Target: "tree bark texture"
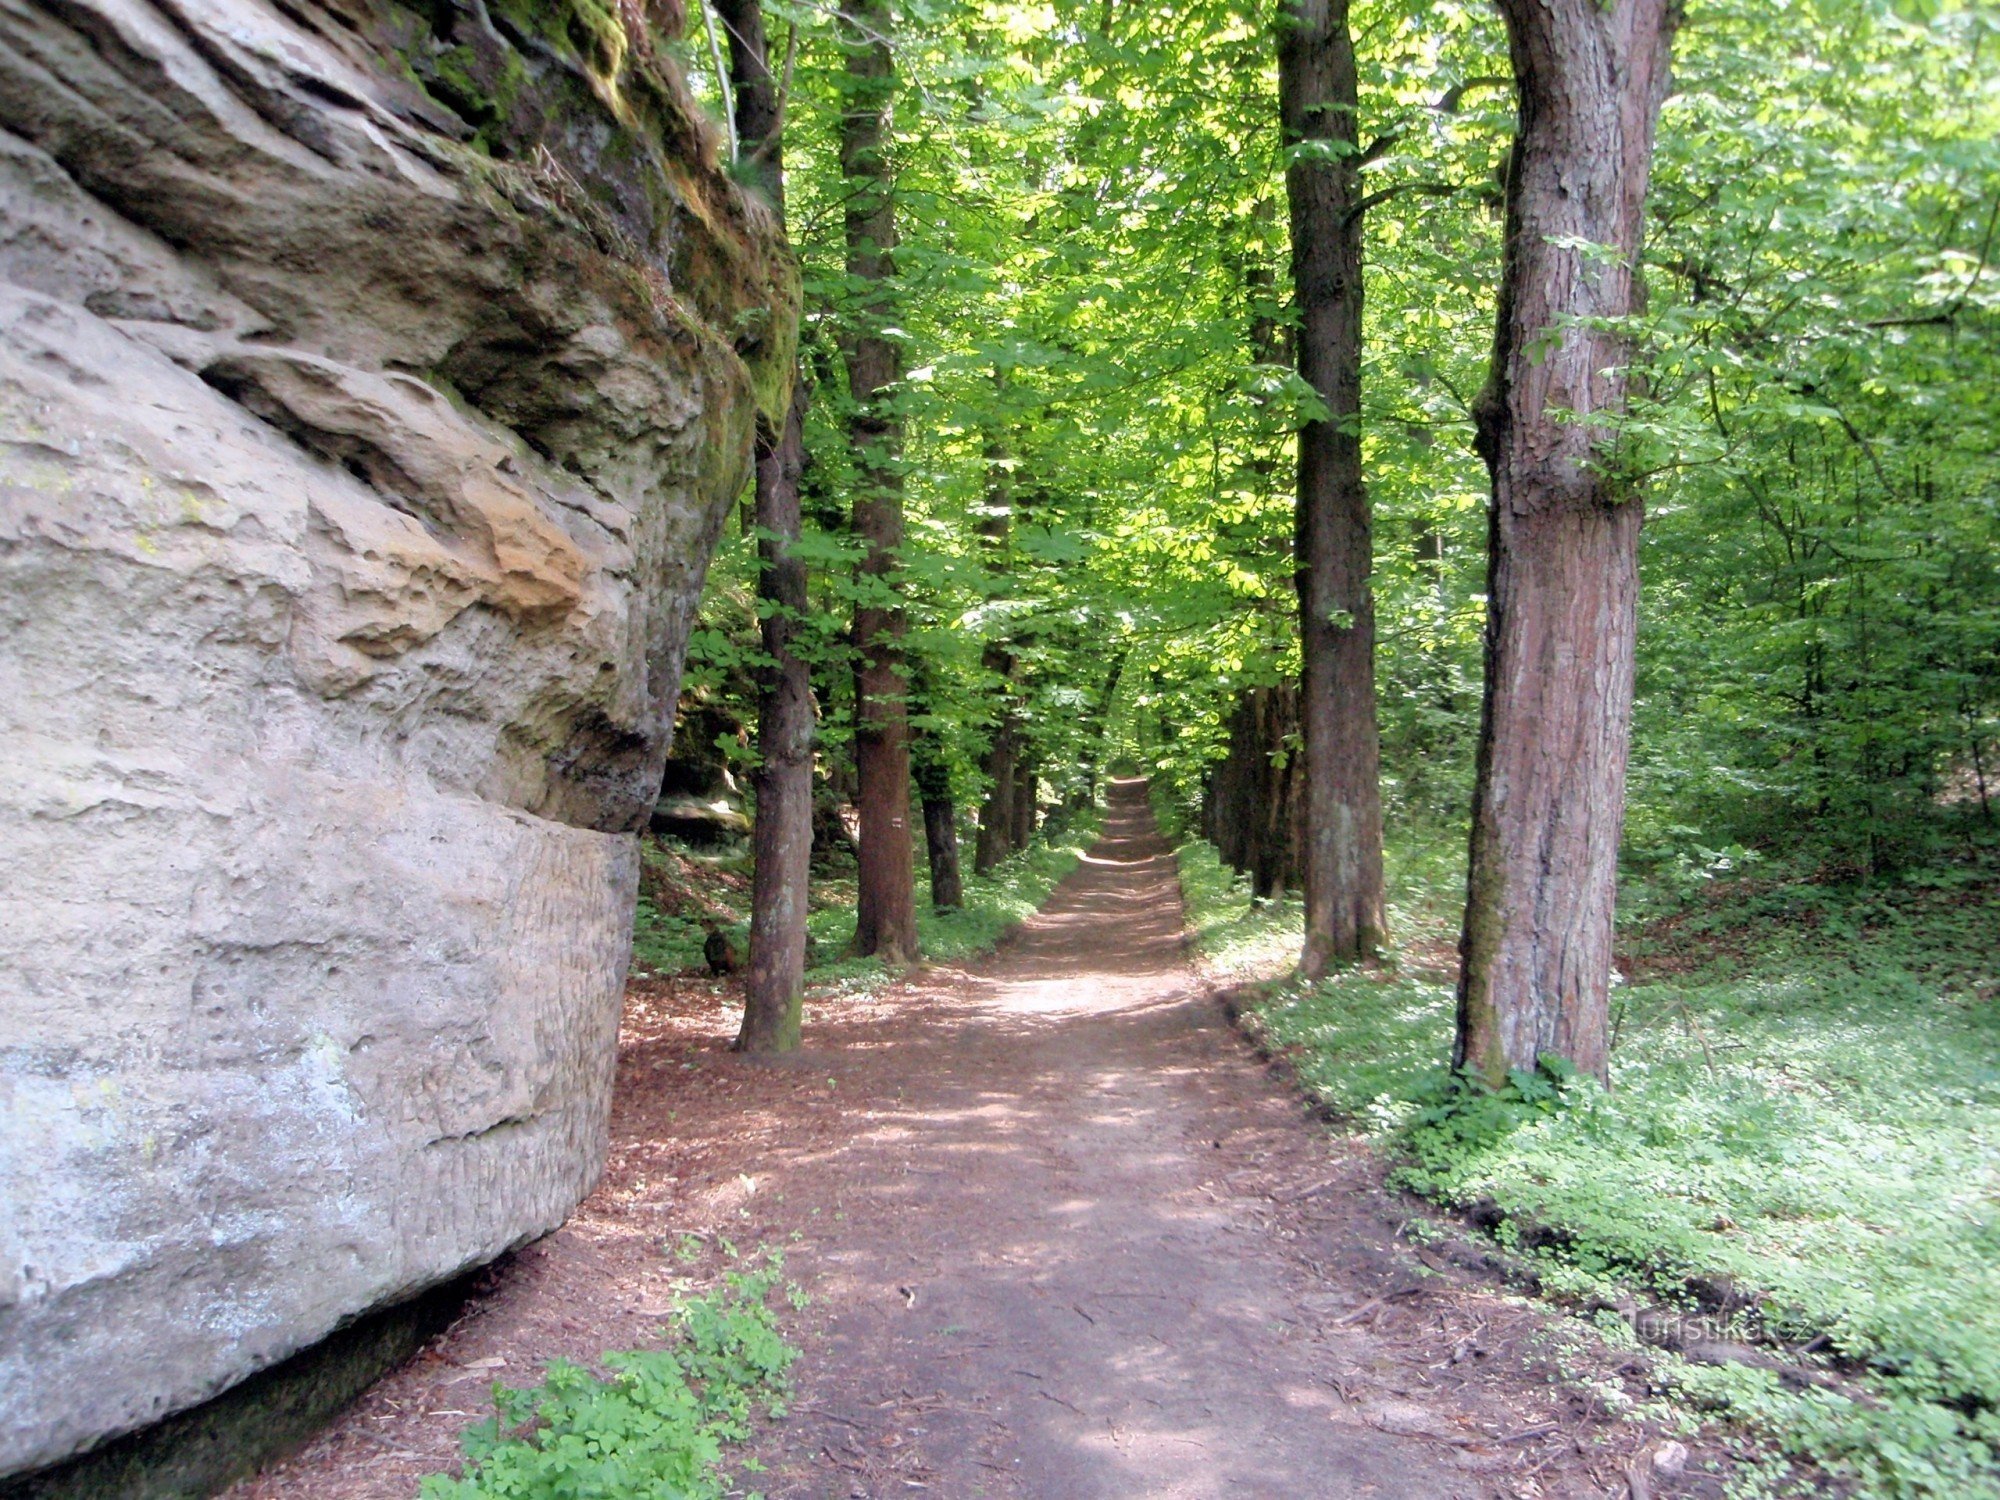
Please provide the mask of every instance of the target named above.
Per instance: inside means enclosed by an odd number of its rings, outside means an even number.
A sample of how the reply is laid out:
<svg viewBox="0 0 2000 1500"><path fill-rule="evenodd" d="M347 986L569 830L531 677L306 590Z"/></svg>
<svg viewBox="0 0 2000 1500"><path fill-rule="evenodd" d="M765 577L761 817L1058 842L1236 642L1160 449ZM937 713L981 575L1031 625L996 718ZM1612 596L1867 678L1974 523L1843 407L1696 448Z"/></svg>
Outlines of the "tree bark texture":
<svg viewBox="0 0 2000 1500"><path fill-rule="evenodd" d="M1302 867L1305 936L1300 970L1309 977L1374 954L1384 937L1379 741L1375 697L1371 514L1362 474L1360 419L1362 232L1358 203L1357 78L1346 0L1290 0L1280 19L1278 51L1283 138L1288 148L1326 143L1324 156L1301 155L1287 164L1299 371L1329 409L1327 418L1306 423L1299 436L1295 548L1303 662L1300 693L1306 789Z"/></svg>
<svg viewBox="0 0 2000 1500"><path fill-rule="evenodd" d="M1016 756L1016 725L1010 701L1002 710L982 766L990 786L980 812L974 871L987 874L1013 851ZM988 645L985 666L1004 681L1011 675L1012 659L1001 646Z"/></svg>
<svg viewBox="0 0 2000 1500"><path fill-rule="evenodd" d="M859 853L848 814L853 805L851 776L839 774L847 768L837 760L821 768L828 772L824 779L815 781L813 800L813 849L816 855L824 856L842 850L858 864Z"/></svg>
<svg viewBox="0 0 2000 1500"><path fill-rule="evenodd" d="M893 320L896 234L893 175L888 153L895 74L887 38L892 24L887 0L842 0L846 62L839 148L845 191L846 268L853 300L843 345L852 407L849 434L857 474L851 528L867 549L859 568L861 597L854 611L852 637L857 656L855 749L860 823L855 953L904 964L918 957L910 818L910 753L902 643L906 623L895 575L904 533L901 425L894 403L902 375L900 347L883 333Z"/></svg>
<svg viewBox="0 0 2000 1500"><path fill-rule="evenodd" d="M763 650L773 661L759 672L758 763L754 776L752 911L744 1017L736 1046L752 1053L789 1051L799 1046L807 936L808 884L813 835L812 749L815 713L808 668L790 647L807 607L807 569L788 551L800 529L799 479L803 464L804 388L796 387L782 434L775 443L759 441L756 488L761 564L759 592L770 608L761 625Z"/></svg>
<svg viewBox="0 0 2000 1500"><path fill-rule="evenodd" d="M737 137L744 161L759 164L751 185L782 214L784 203L782 156L783 102L780 83L771 64L760 0L714 0L715 12L729 40L729 68Z"/></svg>
<svg viewBox="0 0 2000 1500"><path fill-rule="evenodd" d="M913 704L916 720L911 731L911 751L913 774L923 818L932 906L936 909L955 909L964 903L956 809L950 769L941 735L930 724L933 703L928 675L920 668L912 674Z"/></svg>
<svg viewBox="0 0 2000 1500"><path fill-rule="evenodd" d="M754 776L752 914L744 1016L735 1047L750 1054L792 1051L800 1042L807 931L809 865L813 839L812 751L815 713L809 670L791 648L808 605L806 568L789 551L800 535L805 388L798 380L780 432L759 424L755 484L755 520L761 532L759 594L767 607L761 628L763 650L771 662L758 673L758 766ZM717 11L729 35L737 130L743 149L761 163L759 186L779 216L783 216L782 102L769 60L760 0L717 0Z"/></svg>
<svg viewBox="0 0 2000 1500"><path fill-rule="evenodd" d="M1015 795L1012 834L1012 844L1015 851L1025 850L1034 840L1039 821L1039 767L1024 761L1017 765L1014 784Z"/></svg>
<svg viewBox="0 0 2000 1500"><path fill-rule="evenodd" d="M1014 658L1005 639L989 640L983 652L982 667L999 681L1000 708L982 768L990 786L981 809L974 872L986 875L1012 852L1019 727L1013 696ZM995 436L986 444L987 476L986 512L978 524L987 575L997 594L1008 574L1013 494L1012 476L1007 445ZM995 370L996 385L1005 387L1004 371Z"/></svg>
<svg viewBox="0 0 2000 1500"><path fill-rule="evenodd" d="M1107 730L1120 679L1124 669L1127 653L1121 652L1108 668L1100 691L1087 714L1082 756L1083 782L1073 791L1069 805L1070 812L1081 812L1095 807L1104 769L1103 762Z"/></svg>
<svg viewBox="0 0 2000 1500"><path fill-rule="evenodd" d="M1303 817L1298 794L1303 777L1293 741L1297 733L1297 693L1289 684L1264 689L1254 703L1255 737L1261 751L1259 769L1262 781L1253 813L1257 821L1248 871L1255 896L1274 897L1297 883Z"/></svg>
<svg viewBox="0 0 2000 1500"><path fill-rule="evenodd" d="M1603 1080L1608 1066L1607 1002L1634 674L1640 499L1605 463L1606 427L1592 418L1624 409L1629 352L1619 334L1588 322L1631 313L1655 127L1667 86L1678 0L1502 0L1518 90L1518 128L1509 168L1503 271L1491 374L1476 406L1477 445L1492 474L1485 684L1474 796L1455 1061L1495 1085L1551 1056Z"/></svg>
<svg viewBox="0 0 2000 1500"><path fill-rule="evenodd" d="M938 910L957 909L963 905L963 889L955 801L951 794L948 774L940 765L934 769L927 766L919 770L918 777L925 828L932 904Z"/></svg>
<svg viewBox="0 0 2000 1500"><path fill-rule="evenodd" d="M1303 776L1294 743L1298 730L1296 686L1288 683L1248 688L1240 692L1228 723L1227 753L1210 774L1204 797L1203 832L1230 866L1250 876L1255 895L1270 897L1297 883L1300 860Z"/></svg>

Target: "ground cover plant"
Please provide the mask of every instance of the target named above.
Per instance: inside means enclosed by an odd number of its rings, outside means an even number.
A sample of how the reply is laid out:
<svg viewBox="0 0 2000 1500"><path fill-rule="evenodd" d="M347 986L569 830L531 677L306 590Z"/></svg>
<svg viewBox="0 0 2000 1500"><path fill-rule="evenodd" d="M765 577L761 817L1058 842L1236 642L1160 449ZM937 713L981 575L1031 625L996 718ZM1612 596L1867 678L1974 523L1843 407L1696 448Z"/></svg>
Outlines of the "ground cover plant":
<svg viewBox="0 0 2000 1500"><path fill-rule="evenodd" d="M1723 1342L1761 1342L1824 1369L1862 1372L1860 1393L1793 1383L1756 1364L1671 1361L1670 1377L1689 1400L1729 1411L1864 1494L1964 1496L2000 1493L2000 995L1992 939L2000 924L2000 859L1990 842L1894 878L1818 881L1762 871L1691 880L1673 863L1628 880L1611 1090L1555 1073L1519 1077L1497 1094L1456 1090L1444 1071L1452 1024L1450 839L1413 840L1391 866L1400 960L1311 985L1289 980L1263 988L1248 1022L1318 1101L1392 1153L1401 1185L1473 1216L1537 1266L1547 1289L1582 1307L1619 1306L1621 1288L1712 1316ZM1179 852L1195 941L1238 973L1245 955L1297 942L1292 908L1254 901L1203 843Z"/></svg>
<svg viewBox="0 0 2000 1500"><path fill-rule="evenodd" d="M772 1298L782 1293L782 1257L761 1252L725 1274L721 1288L679 1303L670 1341L656 1349L609 1352L602 1357L603 1376L565 1359L550 1361L541 1382L525 1389L494 1385L495 1416L469 1430L462 1439L466 1462L460 1476L433 1475L422 1483L422 1500L711 1500L742 1492L729 1471L728 1454L750 1437L757 1418L785 1416L788 1372L798 1352L781 1335ZM737 1465L754 1473L753 1461Z"/></svg>

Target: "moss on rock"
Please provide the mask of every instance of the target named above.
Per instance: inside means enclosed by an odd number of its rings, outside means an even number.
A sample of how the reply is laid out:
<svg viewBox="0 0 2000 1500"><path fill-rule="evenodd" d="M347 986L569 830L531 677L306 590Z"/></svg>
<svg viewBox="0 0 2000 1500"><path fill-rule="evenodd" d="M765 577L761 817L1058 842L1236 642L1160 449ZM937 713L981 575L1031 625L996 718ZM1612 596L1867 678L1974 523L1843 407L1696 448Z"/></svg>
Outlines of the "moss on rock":
<svg viewBox="0 0 2000 1500"><path fill-rule="evenodd" d="M503 195L523 207L531 203L568 218L615 258L629 259L666 288L677 312L694 317L744 361L761 411L777 422L790 398L801 295L797 268L776 218L732 180L719 159L717 131L696 106L666 49L679 27L678 13L668 7L581 0L495 0L482 11L461 0L434 0L426 7L394 4L380 22L380 34L429 98L464 124L466 145L518 179Z"/></svg>

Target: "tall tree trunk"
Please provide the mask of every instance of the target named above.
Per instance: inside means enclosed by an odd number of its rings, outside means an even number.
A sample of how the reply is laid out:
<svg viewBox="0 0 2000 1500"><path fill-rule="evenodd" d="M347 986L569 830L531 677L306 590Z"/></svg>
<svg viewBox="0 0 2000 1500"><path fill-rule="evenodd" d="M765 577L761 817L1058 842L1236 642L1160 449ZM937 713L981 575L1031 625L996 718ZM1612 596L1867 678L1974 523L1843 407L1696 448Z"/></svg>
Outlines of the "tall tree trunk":
<svg viewBox="0 0 2000 1500"><path fill-rule="evenodd" d="M1038 821L1039 770L1030 762L1023 760L1017 767L1015 782L1015 798L1012 837L1013 848L1017 851L1025 849L1033 842Z"/></svg>
<svg viewBox="0 0 2000 1500"><path fill-rule="evenodd" d="M1290 741L1297 737L1298 695L1295 684L1265 685L1245 690L1238 703L1250 788L1237 816L1244 821L1242 869L1250 875L1254 895L1273 897L1298 880L1300 811L1295 804L1302 790L1301 758ZM1277 279L1271 264L1258 260L1245 265L1243 274L1250 315L1249 342L1252 359L1263 365L1281 365L1291 359L1286 332L1278 320ZM1293 539L1274 533L1255 537L1252 544L1259 555L1279 555ZM1275 457L1261 452L1251 465L1261 485L1277 473ZM1268 222L1274 213L1271 199L1260 197L1252 212L1258 222Z"/></svg>
<svg viewBox="0 0 2000 1500"><path fill-rule="evenodd" d="M1011 707L1003 708L983 765L990 787L981 809L974 871L981 874L989 873L1012 851L1015 795L1016 727ZM1012 663L1004 648L989 644L985 665L1004 680L1010 674Z"/></svg>
<svg viewBox="0 0 2000 1500"><path fill-rule="evenodd" d="M1485 685L1474 797L1455 1059L1493 1085L1551 1055L1602 1079L1608 1067L1607 1001L1634 673L1640 498L1604 461L1605 427L1590 418L1624 409L1629 349L1601 322L1630 314L1655 126L1667 84L1678 0L1501 0L1517 84L1520 120L1509 168L1503 273L1490 378L1476 405L1477 445L1492 475Z"/></svg>
<svg viewBox="0 0 2000 1500"><path fill-rule="evenodd" d="M955 804L950 769L941 737L934 728L913 726L911 740L912 768L923 817L932 906L936 909L956 909L964 902ZM933 705L929 675L920 663L913 675L913 705L919 725L930 718Z"/></svg>
<svg viewBox="0 0 2000 1500"><path fill-rule="evenodd" d="M1209 780L1213 832L1211 837L1223 862L1236 871L1247 873L1253 864L1254 847L1257 745L1254 688L1240 691L1229 714L1225 757L1212 771Z"/></svg>
<svg viewBox="0 0 2000 1500"><path fill-rule="evenodd" d="M715 11L729 39L729 66L737 141L751 184L782 215L785 199L782 134L784 102L781 83L770 61L768 39L759 0L714 0Z"/></svg>
<svg viewBox="0 0 2000 1500"><path fill-rule="evenodd" d="M901 422L894 405L902 373L899 345L884 333L893 321L896 234L893 171L887 154L896 74L887 38L892 24L888 0L841 0L846 64L839 147L845 194L846 269L855 297L843 345L853 412L848 429L857 472L852 527L867 549L860 567L865 601L855 607L852 632L856 654L856 749L860 834L855 952L902 964L918 957L910 826L910 757L902 644L906 619L899 603L882 602L881 595L896 589L897 552L904 540Z"/></svg>
<svg viewBox="0 0 2000 1500"><path fill-rule="evenodd" d="M1125 663L1127 653L1121 652L1107 669L1101 690L1086 715L1083 760L1085 779L1072 801L1071 811L1083 811L1094 807L1102 778L1105 743L1111 711Z"/></svg>
<svg viewBox="0 0 2000 1500"><path fill-rule="evenodd" d="M980 813L974 872L987 874L1012 852L1019 725L1012 695L1014 658L1003 640L990 641L983 652L982 667L998 679L1001 706L982 768L988 778L989 789ZM977 527L989 580L996 586L1008 573L1013 493L1012 476L1007 446L995 435L986 444L987 476L986 507ZM995 369L995 385L1005 389L1005 372Z"/></svg>
<svg viewBox="0 0 2000 1500"><path fill-rule="evenodd" d="M763 649L773 662L760 672L758 739L760 762L754 774L755 808L750 945L743 1023L735 1046L749 1053L786 1052L799 1046L807 933L809 867L813 840L812 747L815 715L808 668L789 646L807 607L806 569L788 550L800 535L799 478L803 465L803 384L796 389L782 433L774 445L760 441L757 465L757 521L761 531L759 593L772 607L761 624Z"/></svg>
<svg viewBox="0 0 2000 1500"><path fill-rule="evenodd" d="M1309 422L1300 431L1295 549L1303 663L1299 708L1305 748L1306 803L1302 860L1305 936L1300 971L1317 978L1335 964L1372 956L1384 937L1379 744L1375 698L1371 515L1362 475L1360 431L1362 248L1357 175L1357 84L1347 0L1290 0L1279 28L1280 106L1286 146L1327 142L1326 156L1301 156L1287 166L1299 371L1328 407L1328 419Z"/></svg>
<svg viewBox="0 0 2000 1500"><path fill-rule="evenodd" d="M916 773L925 827L932 905L939 910L957 909L963 905L963 889L955 801L952 795L949 771L942 761L927 758L919 762Z"/></svg>
<svg viewBox="0 0 2000 1500"><path fill-rule="evenodd" d="M808 605L806 568L789 551L800 535L805 387L797 378L781 431L759 422L754 515L761 532L758 594L768 605L761 627L763 649L771 662L758 677L758 766L753 779L756 809L750 950L743 1021L735 1046L748 1053L792 1051L800 1042L812 825L812 746L815 712L809 671L790 646ZM737 131L747 160L758 162L757 184L783 219L782 99L770 64L759 0L717 0L717 10L730 39Z"/></svg>
<svg viewBox="0 0 2000 1500"><path fill-rule="evenodd" d="M1297 693L1289 683L1255 689L1256 743L1259 781L1256 805L1252 811L1257 821L1252 843L1250 870L1253 894L1262 897L1275 897L1297 879L1297 850L1293 839L1299 822L1292 807L1297 783L1295 756L1289 743L1297 728Z"/></svg>
<svg viewBox="0 0 2000 1500"><path fill-rule="evenodd" d="M1297 879L1299 815L1295 805L1301 779L1288 743L1297 728L1297 692L1289 683L1241 689L1230 714L1226 757L1210 772L1204 804L1204 830L1226 864L1250 876L1254 894L1273 897Z"/></svg>
<svg viewBox="0 0 2000 1500"><path fill-rule="evenodd" d="M1153 711L1154 738L1156 743L1163 746L1173 745L1180 737L1179 727L1168 714L1166 705L1171 701L1166 692L1164 674L1157 667L1149 670L1148 677L1150 705Z"/></svg>

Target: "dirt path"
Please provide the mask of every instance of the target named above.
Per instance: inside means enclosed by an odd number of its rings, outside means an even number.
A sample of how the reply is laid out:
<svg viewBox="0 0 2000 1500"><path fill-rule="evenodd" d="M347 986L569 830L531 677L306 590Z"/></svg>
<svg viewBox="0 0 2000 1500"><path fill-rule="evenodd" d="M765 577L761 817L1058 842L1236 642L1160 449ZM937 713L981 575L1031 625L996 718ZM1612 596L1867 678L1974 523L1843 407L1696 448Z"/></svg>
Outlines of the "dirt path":
<svg viewBox="0 0 2000 1500"><path fill-rule="evenodd" d="M1181 907L1170 854L1135 786L1115 798L1102 841L1079 872L993 963L961 979L893 1059L856 1059L870 1118L837 1152L775 1163L774 1192L804 1176L844 1220L817 1233L818 1291L830 1308L824 1353L803 1377L801 1406L884 1434L857 1444L808 1419L786 1434L779 1451L831 1459L860 1448L856 1471L874 1481L885 1437L911 1449L902 1466L946 1495L1157 1496L1360 1494L1439 1496L1467 1493L1465 1477L1433 1447L1341 1420L1343 1403L1327 1377L1339 1357L1298 1305L1297 1264L1217 1169L1242 1163L1250 1137L1300 1133L1295 1110L1248 1071L1181 955Z"/></svg>
<svg viewBox="0 0 2000 1500"><path fill-rule="evenodd" d="M1328 1135L1237 1038L1182 956L1179 887L1138 783L1115 787L1102 842L1045 908L992 958L969 971L931 970L873 1001L840 1003L812 1021L813 1046L794 1063L756 1067L721 1051L728 1016L642 1001L623 1055L613 1171L572 1225L495 1272L493 1290L435 1350L388 1380L307 1453L240 1491L241 1500L410 1495L414 1475L443 1465L488 1379L525 1380L539 1358L645 1343L677 1269L662 1247L690 1227L788 1246L789 1267L810 1293L793 1414L765 1438L761 1486L774 1496L988 1496L1083 1497L1623 1495L1643 1430L1605 1419L1602 1403L1644 1375L1614 1351L1568 1349L1569 1379L1555 1379L1542 1317L1482 1283L1477 1248L1448 1242L1419 1250L1395 1235L1411 1210L1382 1192L1366 1155ZM1657 1495L1705 1490L1646 1471L1639 1486Z"/></svg>

